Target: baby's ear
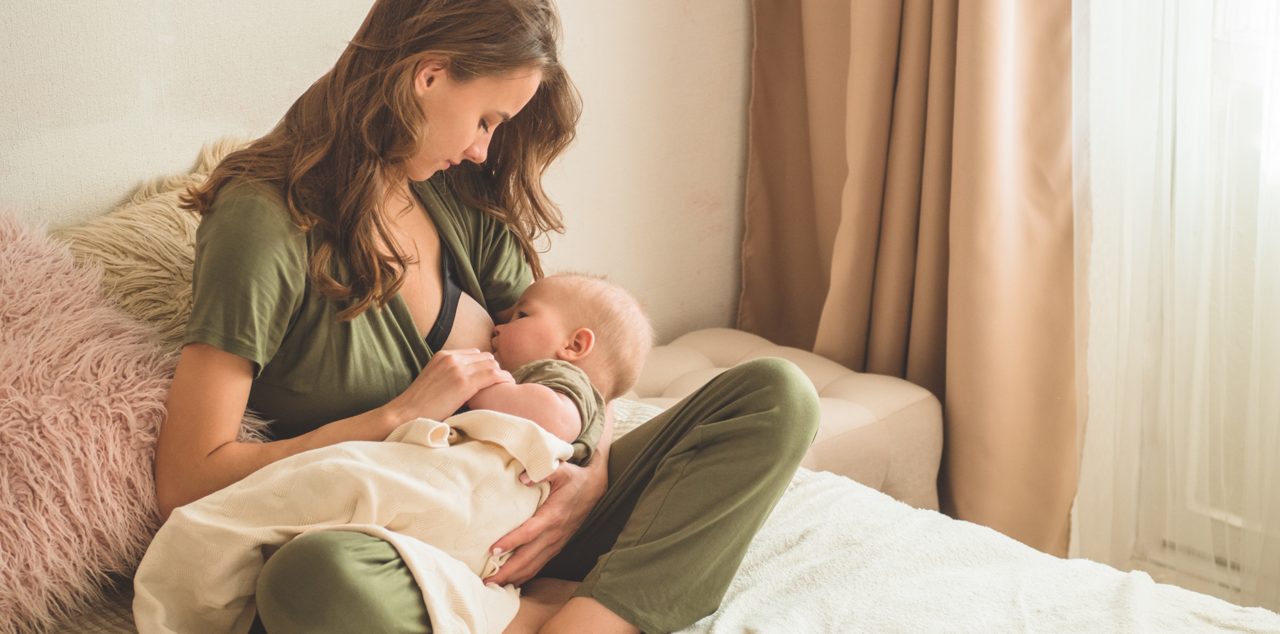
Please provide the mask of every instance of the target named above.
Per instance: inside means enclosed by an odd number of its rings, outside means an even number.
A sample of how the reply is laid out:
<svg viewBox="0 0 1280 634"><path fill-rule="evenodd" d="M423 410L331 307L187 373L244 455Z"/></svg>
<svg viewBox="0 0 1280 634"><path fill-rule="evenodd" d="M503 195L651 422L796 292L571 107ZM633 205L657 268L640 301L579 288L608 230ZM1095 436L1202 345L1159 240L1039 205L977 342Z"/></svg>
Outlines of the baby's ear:
<svg viewBox="0 0 1280 634"><path fill-rule="evenodd" d="M592 330L584 327L574 330L561 349L558 354L559 358L566 361L577 361L583 359L593 350L595 342L595 336Z"/></svg>

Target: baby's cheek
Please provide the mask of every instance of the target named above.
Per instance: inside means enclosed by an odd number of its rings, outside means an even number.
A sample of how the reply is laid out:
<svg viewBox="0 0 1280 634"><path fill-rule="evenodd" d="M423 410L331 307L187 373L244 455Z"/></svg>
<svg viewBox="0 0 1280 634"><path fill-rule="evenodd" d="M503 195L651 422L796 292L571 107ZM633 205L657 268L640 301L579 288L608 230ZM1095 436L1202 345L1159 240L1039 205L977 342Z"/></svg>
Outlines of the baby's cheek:
<svg viewBox="0 0 1280 634"><path fill-rule="evenodd" d="M509 372L513 372L530 361L534 360L522 349L513 346L509 349L501 347L498 353L498 359L500 367Z"/></svg>

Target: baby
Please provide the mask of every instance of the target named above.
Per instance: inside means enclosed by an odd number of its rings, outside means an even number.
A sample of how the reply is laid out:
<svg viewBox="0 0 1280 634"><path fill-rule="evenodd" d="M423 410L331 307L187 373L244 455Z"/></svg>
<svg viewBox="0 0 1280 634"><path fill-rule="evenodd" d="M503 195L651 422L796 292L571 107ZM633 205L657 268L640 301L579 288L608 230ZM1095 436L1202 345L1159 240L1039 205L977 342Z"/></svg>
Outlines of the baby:
<svg viewBox="0 0 1280 634"><path fill-rule="evenodd" d="M585 463L593 451L602 431L605 404L633 387L653 341L652 327L636 300L627 291L601 278L578 274L552 275L532 284L514 305L510 322L496 326L491 341L493 354L503 369L511 372L516 383L498 384L480 391L467 404L470 409L489 409L526 418L574 446L573 462Z"/></svg>
<svg viewBox="0 0 1280 634"><path fill-rule="evenodd" d="M175 511L154 538L135 576L134 620L140 632L247 631L254 617L254 583L270 555L299 535L316 530L360 531L392 543L420 586L434 628L497 632L518 616L520 592L515 587L483 583L512 553L490 553L490 544L529 518L550 492L547 478L561 459L589 460L604 426L605 404L632 387L652 343L652 329L636 301L624 290L596 277L557 274L532 284L515 304L510 322L494 328L491 346L501 367L511 372L516 381L482 389L467 403L472 410L442 422L419 419L400 426L385 442L346 442L298 454L264 467L245 479Z"/></svg>

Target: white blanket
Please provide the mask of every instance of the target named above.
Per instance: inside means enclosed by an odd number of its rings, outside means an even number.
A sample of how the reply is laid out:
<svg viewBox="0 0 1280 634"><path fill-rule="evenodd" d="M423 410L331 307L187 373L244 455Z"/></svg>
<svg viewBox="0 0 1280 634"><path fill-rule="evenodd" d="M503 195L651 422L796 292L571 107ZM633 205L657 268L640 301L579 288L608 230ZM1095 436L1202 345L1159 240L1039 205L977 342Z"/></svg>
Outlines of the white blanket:
<svg viewBox="0 0 1280 634"><path fill-rule="evenodd" d="M1062 559L1039 552L991 529L911 507L844 477L801 469L752 544L720 610L684 631L715 633L770 632L1199 632L1211 631L1280 632L1280 615L1258 608L1242 608L1216 598L1157 582L1143 572L1124 573L1095 561Z"/></svg>
<svg viewBox="0 0 1280 634"><path fill-rule="evenodd" d="M257 576L270 553L300 534L315 530L356 530L386 539L396 548L419 583L435 632L500 632L518 610L519 590L481 582L507 558L491 558L488 547L533 514L549 492L544 480L573 449L526 419L480 410L455 416L442 423L422 418L402 425L384 442L347 442L303 453L271 464L232 486L176 510L158 532L135 576L134 616L140 634L155 632L248 632L256 611L252 602ZM449 445L450 426L462 433L460 441ZM518 482L522 471L539 485L530 487Z"/></svg>

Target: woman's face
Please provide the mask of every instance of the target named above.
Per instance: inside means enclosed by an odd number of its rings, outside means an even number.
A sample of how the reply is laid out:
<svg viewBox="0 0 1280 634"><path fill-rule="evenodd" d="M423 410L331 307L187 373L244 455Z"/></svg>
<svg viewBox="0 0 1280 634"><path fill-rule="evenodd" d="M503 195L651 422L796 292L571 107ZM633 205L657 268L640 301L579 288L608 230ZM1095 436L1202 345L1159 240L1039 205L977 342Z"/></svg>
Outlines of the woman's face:
<svg viewBox="0 0 1280 634"><path fill-rule="evenodd" d="M418 153L410 162L407 170L409 178L415 181L426 180L436 173L466 160L479 164L486 159L489 143L496 128L517 114L532 99L542 79L541 70L534 68L518 70L506 75L476 78L463 82L455 81L442 64L426 61L419 69L415 82L415 89L426 116L426 128Z"/></svg>

